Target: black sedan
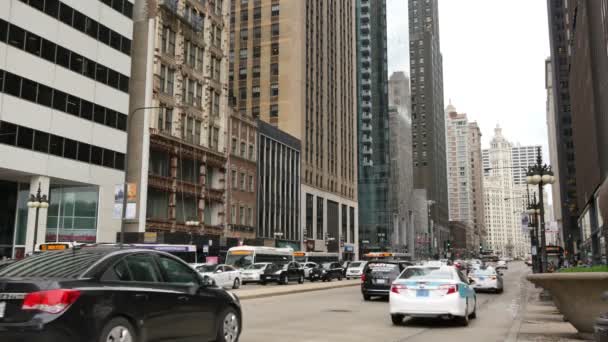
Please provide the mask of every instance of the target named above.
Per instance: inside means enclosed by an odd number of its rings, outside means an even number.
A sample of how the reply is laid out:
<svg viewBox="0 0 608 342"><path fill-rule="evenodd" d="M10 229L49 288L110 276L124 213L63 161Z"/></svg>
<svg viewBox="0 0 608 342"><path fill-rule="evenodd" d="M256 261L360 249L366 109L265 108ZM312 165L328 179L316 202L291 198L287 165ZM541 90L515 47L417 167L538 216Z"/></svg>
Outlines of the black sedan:
<svg viewBox="0 0 608 342"><path fill-rule="evenodd" d="M180 259L164 252L114 247L83 247L79 249L48 252L28 257L0 270L0 341L7 342L45 341L102 342L184 341L210 341L233 342L238 341L242 325L241 305L235 295L205 282L196 272Z"/></svg>
<svg viewBox="0 0 608 342"><path fill-rule="evenodd" d="M302 267L296 262L290 262L284 265L279 265L273 264L268 266L260 277L262 285L266 285L269 282L276 282L284 285L288 285L290 281L296 281L301 285L304 281L304 271Z"/></svg>
<svg viewBox="0 0 608 342"><path fill-rule="evenodd" d="M370 300L372 296L378 296L388 298L392 282L396 279L403 270L409 266L410 262L394 261L375 260L368 262L363 271L361 278L361 290L364 300L366 301Z"/></svg>
<svg viewBox="0 0 608 342"><path fill-rule="evenodd" d="M334 279L342 280L344 276L344 270L340 263L323 263L310 271L309 280L313 282L317 280L320 280L324 282L333 280Z"/></svg>

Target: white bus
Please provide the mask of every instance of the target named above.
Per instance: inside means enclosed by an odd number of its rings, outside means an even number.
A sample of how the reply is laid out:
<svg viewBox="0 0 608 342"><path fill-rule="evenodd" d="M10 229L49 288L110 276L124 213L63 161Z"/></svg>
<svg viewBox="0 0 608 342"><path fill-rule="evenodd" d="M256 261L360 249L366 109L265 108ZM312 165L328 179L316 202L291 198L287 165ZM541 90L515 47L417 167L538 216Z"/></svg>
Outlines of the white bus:
<svg viewBox="0 0 608 342"><path fill-rule="evenodd" d="M262 247L252 246L239 246L230 248L227 253L225 264L227 264L237 268L245 268L255 263L267 262L282 265L294 260L293 255L293 248L287 248Z"/></svg>
<svg viewBox="0 0 608 342"><path fill-rule="evenodd" d="M329 262L339 262L339 253L319 252L307 252L299 251L294 253L295 261L302 263L307 262L314 262L319 264Z"/></svg>

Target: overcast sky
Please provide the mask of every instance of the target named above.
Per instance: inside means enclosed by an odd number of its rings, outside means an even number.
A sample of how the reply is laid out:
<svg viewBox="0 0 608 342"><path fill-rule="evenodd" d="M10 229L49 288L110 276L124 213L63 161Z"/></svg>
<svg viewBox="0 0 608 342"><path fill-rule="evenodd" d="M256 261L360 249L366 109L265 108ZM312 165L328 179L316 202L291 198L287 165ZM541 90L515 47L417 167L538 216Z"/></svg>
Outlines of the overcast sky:
<svg viewBox="0 0 608 342"><path fill-rule="evenodd" d="M542 144L546 154L547 143L546 120L546 96L544 78L544 62L550 53L546 4L546 0L439 0L440 35L441 49L443 56L445 106L450 99L458 111L467 113L469 119L479 122L483 136L483 148L487 147L492 136L494 127L498 124L503 128L503 135L512 142L519 142L523 145L532 144ZM388 26L389 74L398 70L409 71L407 0L387 0Z"/></svg>

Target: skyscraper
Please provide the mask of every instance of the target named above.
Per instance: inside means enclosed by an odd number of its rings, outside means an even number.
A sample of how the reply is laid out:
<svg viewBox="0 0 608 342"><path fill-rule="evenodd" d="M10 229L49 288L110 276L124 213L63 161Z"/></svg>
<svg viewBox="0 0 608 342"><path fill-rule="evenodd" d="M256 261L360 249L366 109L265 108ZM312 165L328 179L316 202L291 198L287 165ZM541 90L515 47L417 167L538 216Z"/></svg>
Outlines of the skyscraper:
<svg viewBox="0 0 608 342"><path fill-rule="evenodd" d="M358 173L359 223L360 240L368 241L365 246L383 248L390 244L393 233L393 217L391 200L389 191L391 174L390 162L391 142L389 132L387 54L386 0L357 0L357 13L358 27L357 31L358 91L358 151L359 169Z"/></svg>
<svg viewBox="0 0 608 342"><path fill-rule="evenodd" d="M491 141L490 148L484 151L488 161L487 167L488 172L484 177L483 191L484 195L485 217L485 223L488 233L487 242L490 248L497 254L503 256L522 257L528 253L530 249L528 232L522 229L520 218L525 211L525 186L514 185L512 154L512 144L503 136L501 127L496 127L494 136Z"/></svg>
<svg viewBox="0 0 608 342"><path fill-rule="evenodd" d="M229 116L227 97L228 34L227 25L228 2L219 0L204 3L184 0L163 0L159 1L139 1L135 3L133 52L134 58L130 108L132 115L129 132L128 180L136 185L136 216L128 222L128 232L138 233L140 240L145 232L157 232L167 241L182 243L213 240L208 255L219 255L220 236L224 233L225 218L226 164L226 126Z"/></svg>
<svg viewBox="0 0 608 342"><path fill-rule="evenodd" d="M551 54L551 58L553 93L555 108L555 132L557 144L557 156L558 164L553 166L559 168L558 174L560 187L561 207L565 247L570 254L574 256L574 247L579 238L578 217L577 180L576 173L575 148L573 136L572 112L569 88L571 50L568 46L572 32L567 32L568 26L573 25L567 14L566 0L547 0Z"/></svg>
<svg viewBox="0 0 608 342"><path fill-rule="evenodd" d="M344 0L332 1L251 0L231 2L229 92L239 112L257 117L277 127L301 141L301 194L299 222L296 235L302 235L311 250L336 252L355 250L358 233L342 236L340 228L344 222L357 228L357 131L355 1ZM274 226L258 228L277 232L280 222L270 222Z"/></svg>
<svg viewBox="0 0 608 342"><path fill-rule="evenodd" d="M466 231L465 238L465 248L470 251L475 251L481 240L480 235L481 229L478 220L484 216L478 212L483 212L483 200L478 196L478 192L482 193L480 154L481 156L480 132L476 122L469 122L466 113L457 113L454 106L450 103L446 109L447 131L448 186L449 192L450 221L460 221L464 226Z"/></svg>
<svg viewBox="0 0 608 342"><path fill-rule="evenodd" d="M443 95L443 81L442 58L440 51L438 7L438 0L409 0L409 19L410 65L413 133L414 187L426 189L430 207L430 214L434 228L431 232L434 237L437 246L441 247L448 236L449 232L447 223L449 218L448 211L446 155L445 121Z"/></svg>
<svg viewBox="0 0 608 342"><path fill-rule="evenodd" d="M129 106L129 90L131 74L131 49L133 26L133 1L115 1L115 6L96 0L62 1L32 1L4 0L0 3L0 173L0 257L21 258L32 252L35 243L51 241L104 242L114 241L120 228L120 219L113 215L115 185L124 182L126 129ZM48 208L28 208L27 203L30 195L38 192L50 202Z"/></svg>
<svg viewBox="0 0 608 342"><path fill-rule="evenodd" d="M545 62L545 72L546 102L546 112L548 139L549 157L550 164L554 173L556 180L551 186L552 200L553 205L551 207L553 213L553 217L556 223L558 232L555 236L555 245L563 245L563 224L561 203L562 203L560 190L562 187L561 183L558 153L557 135L555 118L555 101L553 89L553 72L551 59L547 58Z"/></svg>
<svg viewBox="0 0 608 342"><path fill-rule="evenodd" d="M415 250L414 211L413 176L412 157L410 95L409 90L409 80L404 72L396 72L391 75L389 82L389 117L390 149L391 178L389 191L393 218L393 247L400 249L407 245L407 251L414 257Z"/></svg>
<svg viewBox="0 0 608 342"><path fill-rule="evenodd" d="M516 185L526 185L526 170L528 167L537 163L537 154L538 148L541 148L541 154L542 152L542 145L529 145L523 146L517 142L515 145L511 144L511 158L513 183ZM488 149L484 149L482 152L484 175L489 175L491 166Z"/></svg>

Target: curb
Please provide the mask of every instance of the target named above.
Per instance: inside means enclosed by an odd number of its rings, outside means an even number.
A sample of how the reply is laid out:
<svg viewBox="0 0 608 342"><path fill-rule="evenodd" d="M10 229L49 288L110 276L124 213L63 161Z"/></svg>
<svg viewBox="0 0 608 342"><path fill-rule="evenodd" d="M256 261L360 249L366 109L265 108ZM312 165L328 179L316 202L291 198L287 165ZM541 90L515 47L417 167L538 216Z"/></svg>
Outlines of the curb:
<svg viewBox="0 0 608 342"><path fill-rule="evenodd" d="M360 282L356 282L354 283L338 283L323 287L301 288L295 288L292 290L272 292L244 294L240 295L237 292L236 294L240 300L244 300L253 299L263 298L302 293L320 291L334 289L356 286L360 286Z"/></svg>

